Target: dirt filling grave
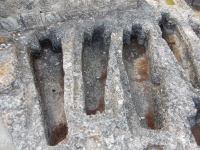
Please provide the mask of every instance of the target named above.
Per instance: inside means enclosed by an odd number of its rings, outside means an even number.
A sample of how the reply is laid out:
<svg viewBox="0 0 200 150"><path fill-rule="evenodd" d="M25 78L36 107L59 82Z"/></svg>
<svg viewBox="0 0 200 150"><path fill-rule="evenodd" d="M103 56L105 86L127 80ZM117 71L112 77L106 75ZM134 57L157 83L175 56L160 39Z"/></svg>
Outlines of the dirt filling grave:
<svg viewBox="0 0 200 150"><path fill-rule="evenodd" d="M63 62L63 58L62 49L57 49L53 48L51 41L49 39L45 39L47 40L40 41L41 51L39 55L39 57L33 57L33 63L34 73L36 78L37 86L38 86L42 102L42 106L44 117L44 123L46 136L48 143L50 146L54 146L66 138L68 131L64 109L64 79Z"/></svg>
<svg viewBox="0 0 200 150"><path fill-rule="evenodd" d="M195 124L191 129L192 133L195 138L197 145L200 146L200 124Z"/></svg>
<svg viewBox="0 0 200 150"><path fill-rule="evenodd" d="M153 90L153 86L149 77L148 60L146 55L146 51L144 46L138 44L137 39L136 37L132 36L131 35L131 40L130 44L124 43L123 46L123 60L128 77L130 86L130 90L132 98L134 102L135 108L138 115L140 119L140 123L143 128L156 129L157 129L156 124L156 122L153 107L154 103Z"/></svg>
<svg viewBox="0 0 200 150"><path fill-rule="evenodd" d="M174 55L178 62L182 67L184 71L185 75L186 73L187 78L191 83L194 88L199 88L199 86L196 71L188 53L189 49L189 46L185 43L184 39L179 32L177 28L178 27L175 27L174 32L169 34L165 31L162 25L160 26L162 33L162 37L167 43Z"/></svg>
<svg viewBox="0 0 200 150"><path fill-rule="evenodd" d="M107 38L103 36L104 31L104 27L99 27L94 30L91 38L91 35L85 35L83 46L82 55L82 72L84 84L85 102L85 106L87 115L96 114L98 110L101 114L105 109L104 95L105 93L105 87L107 75L107 70L109 54L110 36Z"/></svg>

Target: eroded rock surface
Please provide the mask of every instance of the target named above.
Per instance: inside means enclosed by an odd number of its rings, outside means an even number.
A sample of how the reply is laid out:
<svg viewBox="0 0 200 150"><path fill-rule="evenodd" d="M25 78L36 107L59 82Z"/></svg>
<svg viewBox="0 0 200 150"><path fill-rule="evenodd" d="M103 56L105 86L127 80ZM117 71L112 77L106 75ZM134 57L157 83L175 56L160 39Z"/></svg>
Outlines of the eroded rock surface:
<svg viewBox="0 0 200 150"><path fill-rule="evenodd" d="M200 6L198 0L173 0L173 5L168 5L167 0L134 0L74 1L52 0L24 1L18 0L14 1L0 1L0 112L1 116L0 125L2 140L0 149L26 149L49 150L53 149L112 150L124 149L128 150L157 149L176 150L180 149L189 150L195 150L200 149L200 116L200 88L200 19L196 8Z"/></svg>

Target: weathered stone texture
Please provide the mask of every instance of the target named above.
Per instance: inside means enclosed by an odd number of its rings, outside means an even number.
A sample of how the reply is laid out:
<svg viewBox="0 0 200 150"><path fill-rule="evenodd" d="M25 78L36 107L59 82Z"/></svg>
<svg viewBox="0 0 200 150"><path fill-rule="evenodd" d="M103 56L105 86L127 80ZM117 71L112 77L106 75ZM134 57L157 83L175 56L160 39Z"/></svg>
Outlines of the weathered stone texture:
<svg viewBox="0 0 200 150"><path fill-rule="evenodd" d="M165 0L72 0L68 1L58 0L18 0L14 2L10 0L0 2L0 110L0 118L0 129L6 131L1 133L4 137L5 145L0 145L0 149L5 149L6 145L10 149L26 149L49 150L57 149L108 150L123 149L128 150L157 149L176 150L180 149L187 150L199 150L198 142L200 137L194 133L199 133L200 73L200 35L200 18L184 0L173 0L175 5L169 7ZM94 115L87 115L85 99L88 91L84 88L84 75L94 76L97 72L83 72L83 54L84 42L90 46L95 37L98 43L98 36L93 37L94 30L104 27L101 37L106 43L109 36L109 52L102 54L108 56L106 81L102 86L105 86L104 99L104 111L96 111ZM124 48L126 44L130 44L132 39L131 35L135 38L136 42L144 47L145 53L141 55L136 47L127 59L131 58L130 65L125 64L124 57ZM54 97L58 83L64 93L64 100L57 101L59 105L51 105L48 97L44 99L45 94L51 96L50 100L60 99L59 94ZM60 119L67 124L68 133L65 139L63 138L61 124L56 124ZM52 127L57 129L54 137L50 138L51 134L49 129ZM60 73L64 76L64 83L56 80ZM51 122L51 116L55 116L55 122L51 127L47 122ZM64 74L57 69L62 61ZM49 62L54 63L50 69L46 68ZM172 38L168 41L164 38L165 34ZM181 50L177 52L171 47L175 46ZM35 59L43 60L34 65ZM94 67L98 69L100 65L93 63ZM35 69L44 73L40 76ZM60 59L56 63L55 55ZM46 48L41 52L41 45ZM56 84L46 84L42 82L55 83ZM132 65L133 69L126 69ZM133 81L129 78L133 74ZM95 80L101 79L98 75ZM93 87L92 82L87 84ZM56 114L63 110L61 115ZM41 88L51 89L47 91ZM48 53L50 48L52 52Z"/></svg>

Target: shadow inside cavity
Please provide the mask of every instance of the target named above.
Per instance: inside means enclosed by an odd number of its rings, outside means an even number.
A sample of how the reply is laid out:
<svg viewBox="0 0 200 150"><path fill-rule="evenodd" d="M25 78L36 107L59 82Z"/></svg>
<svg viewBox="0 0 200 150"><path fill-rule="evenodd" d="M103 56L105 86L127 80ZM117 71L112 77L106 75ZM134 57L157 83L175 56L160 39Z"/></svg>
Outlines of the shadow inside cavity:
<svg viewBox="0 0 200 150"><path fill-rule="evenodd" d="M85 102L85 106L87 115L95 114L98 110L101 114L105 109L105 104L104 99L105 91L105 87L107 75L107 70L109 54L110 39L110 35L107 37L104 36L104 31L105 31L103 26L99 26L94 29L92 35L90 35L86 33L84 34L84 38L82 54L82 72L84 84Z"/></svg>
<svg viewBox="0 0 200 150"><path fill-rule="evenodd" d="M30 53L32 58L33 69L34 75L36 79L36 84L38 88L41 98L41 103L44 122L45 131L45 135L49 145L54 146L66 138L68 131L65 113L64 110L64 78L63 61L62 46L59 40L57 41L53 41L47 38L38 42L37 38L35 38L32 44Z"/></svg>

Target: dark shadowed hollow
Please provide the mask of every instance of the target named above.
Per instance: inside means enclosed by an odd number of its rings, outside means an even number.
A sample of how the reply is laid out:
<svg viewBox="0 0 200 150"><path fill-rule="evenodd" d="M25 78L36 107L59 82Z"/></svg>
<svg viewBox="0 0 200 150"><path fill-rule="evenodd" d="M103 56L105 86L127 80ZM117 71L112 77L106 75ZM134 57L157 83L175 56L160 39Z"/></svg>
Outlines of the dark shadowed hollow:
<svg viewBox="0 0 200 150"><path fill-rule="evenodd" d="M110 36L109 34L109 37L104 37L104 27L101 26L94 29L92 36L88 34L84 33L84 40L82 54L82 72L84 84L85 102L85 106L87 115L96 114L97 110L101 113L104 111L105 107L104 97L105 93L105 87L107 75L107 70L109 54Z"/></svg>
<svg viewBox="0 0 200 150"><path fill-rule="evenodd" d="M50 146L54 146L58 144L60 142L65 139L68 131L64 109L64 81L63 60L63 56L61 46L56 45L52 45L52 41L48 39L44 39L46 40L40 41L41 50L37 51L37 53L33 54L33 63L34 73L36 80L37 87L38 87L41 98L41 104L44 116L44 123L46 136L48 143Z"/></svg>
<svg viewBox="0 0 200 150"><path fill-rule="evenodd" d="M134 26L133 29L132 33L124 32L123 39L123 60L128 77L129 81L131 96L132 101L135 107L136 112L140 119L140 124L143 128L154 129L159 129L161 128L160 123L161 118L157 118L157 117L159 113L157 109L156 101L157 101L154 97L154 84L152 84L151 79L149 67L149 64L147 56L146 47L144 46L145 42L141 42L144 44L139 44L138 41L138 36L142 39L148 38L144 36L144 33L141 37L140 32L134 33ZM127 110L131 109L133 108L127 108L129 109ZM128 120L128 122L132 122L130 121Z"/></svg>

